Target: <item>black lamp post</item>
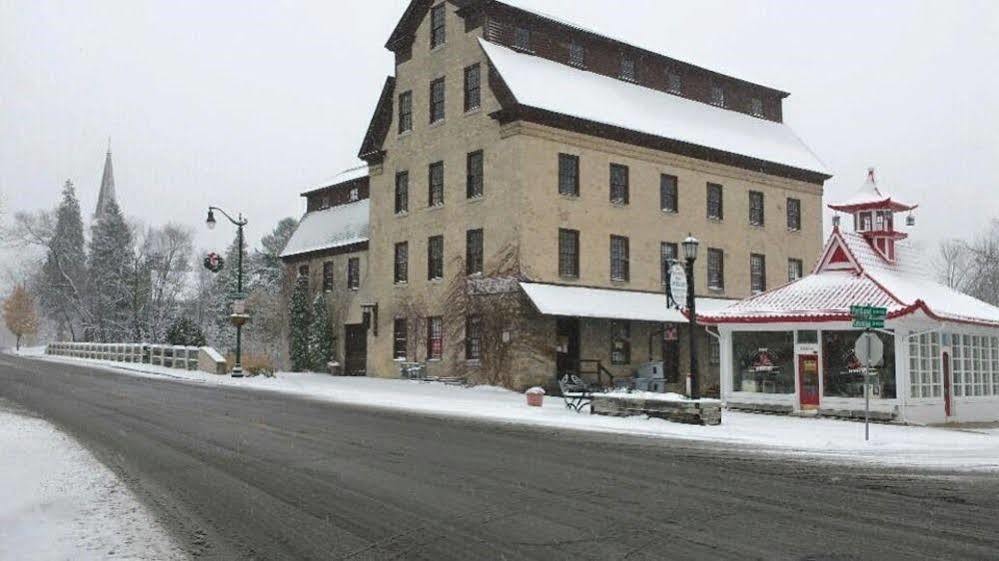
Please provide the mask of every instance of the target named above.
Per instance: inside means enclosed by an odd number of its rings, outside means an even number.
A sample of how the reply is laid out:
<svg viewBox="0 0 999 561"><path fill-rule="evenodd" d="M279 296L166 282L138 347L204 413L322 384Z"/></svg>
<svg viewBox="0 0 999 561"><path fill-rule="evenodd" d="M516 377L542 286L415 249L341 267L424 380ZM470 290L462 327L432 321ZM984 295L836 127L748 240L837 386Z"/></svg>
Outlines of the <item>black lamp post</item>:
<svg viewBox="0 0 999 561"><path fill-rule="evenodd" d="M213 211L217 210L237 227L237 296L238 300L242 298L243 284L243 229L247 222L239 213L238 219L234 219L219 207L209 206L206 224L210 230L217 226ZM237 329L236 338L236 347L235 362L232 373L233 377L243 377L241 361L241 329L247 318L241 309L238 313L233 313L232 320Z"/></svg>
<svg viewBox="0 0 999 561"><path fill-rule="evenodd" d="M696 346L696 315L694 273L694 263L697 257L699 243L697 239L689 235L682 243L685 260L685 267L687 283L687 305L689 317L690 377L690 399L700 399L698 374L698 364Z"/></svg>

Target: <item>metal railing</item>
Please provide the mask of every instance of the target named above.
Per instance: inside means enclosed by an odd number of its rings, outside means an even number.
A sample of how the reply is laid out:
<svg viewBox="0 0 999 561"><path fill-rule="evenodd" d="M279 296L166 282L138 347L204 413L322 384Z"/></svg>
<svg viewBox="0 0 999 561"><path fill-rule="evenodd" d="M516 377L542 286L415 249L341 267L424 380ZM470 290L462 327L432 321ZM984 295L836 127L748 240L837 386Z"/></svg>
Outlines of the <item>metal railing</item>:
<svg viewBox="0 0 999 561"><path fill-rule="evenodd" d="M185 370L198 370L200 347L161 345L138 343L93 343L71 342L55 342L47 345L46 354L57 356L102 360L126 363L141 363Z"/></svg>

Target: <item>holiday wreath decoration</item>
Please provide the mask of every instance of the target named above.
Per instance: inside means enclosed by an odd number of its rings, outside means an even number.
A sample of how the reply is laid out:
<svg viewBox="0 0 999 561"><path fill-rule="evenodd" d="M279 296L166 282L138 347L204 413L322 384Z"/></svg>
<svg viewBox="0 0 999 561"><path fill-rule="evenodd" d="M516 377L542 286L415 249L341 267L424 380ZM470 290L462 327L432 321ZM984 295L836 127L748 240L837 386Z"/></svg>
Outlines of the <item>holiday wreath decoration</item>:
<svg viewBox="0 0 999 561"><path fill-rule="evenodd" d="M224 259L218 254L214 252L210 252L204 259L204 267L213 273L217 273L223 269L224 265Z"/></svg>

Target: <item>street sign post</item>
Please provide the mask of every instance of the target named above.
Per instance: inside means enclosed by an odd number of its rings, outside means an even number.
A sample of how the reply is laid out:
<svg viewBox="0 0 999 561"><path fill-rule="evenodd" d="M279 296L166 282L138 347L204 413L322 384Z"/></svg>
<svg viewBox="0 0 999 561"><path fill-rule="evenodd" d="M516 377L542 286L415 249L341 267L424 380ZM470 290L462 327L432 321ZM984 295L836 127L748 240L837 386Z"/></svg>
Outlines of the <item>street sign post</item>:
<svg viewBox="0 0 999 561"><path fill-rule="evenodd" d="M887 312L887 308L868 306L851 306L850 311L853 322L853 327L863 329L884 329Z"/></svg>
<svg viewBox="0 0 999 561"><path fill-rule="evenodd" d="M857 340L854 347L854 353L858 360L865 365L863 386L865 395L865 441L869 441L869 404L872 385L877 381L877 374L872 374L871 370L873 366L882 362L884 357L884 349L883 344L879 337L868 329Z"/></svg>

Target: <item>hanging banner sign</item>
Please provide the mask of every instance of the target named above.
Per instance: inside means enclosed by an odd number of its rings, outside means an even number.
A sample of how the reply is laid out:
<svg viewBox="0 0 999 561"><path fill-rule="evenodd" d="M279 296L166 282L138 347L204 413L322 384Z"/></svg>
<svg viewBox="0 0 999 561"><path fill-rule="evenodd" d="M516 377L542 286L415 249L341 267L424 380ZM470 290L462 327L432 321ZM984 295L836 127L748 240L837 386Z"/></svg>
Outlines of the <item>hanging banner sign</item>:
<svg viewBox="0 0 999 561"><path fill-rule="evenodd" d="M668 269L669 275L667 285L668 295L667 293L668 306L678 309L684 309L687 304L688 288L686 276L686 272L681 264L675 263Z"/></svg>

